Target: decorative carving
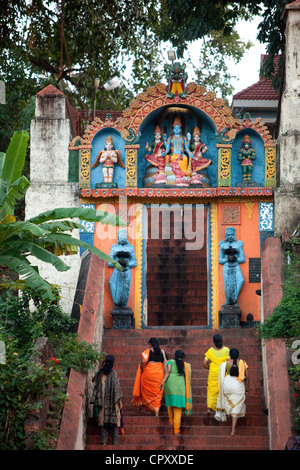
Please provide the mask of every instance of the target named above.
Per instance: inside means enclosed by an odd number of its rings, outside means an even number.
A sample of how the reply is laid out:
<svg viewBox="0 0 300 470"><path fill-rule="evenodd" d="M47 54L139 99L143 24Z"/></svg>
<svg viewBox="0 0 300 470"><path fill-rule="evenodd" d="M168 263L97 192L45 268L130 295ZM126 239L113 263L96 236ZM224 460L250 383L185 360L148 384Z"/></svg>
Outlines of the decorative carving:
<svg viewBox="0 0 300 470"><path fill-rule="evenodd" d="M99 152L93 165L92 168L96 168L102 162L103 166L102 172L103 170L104 181L105 187L111 187L113 184L114 167L117 163L121 168L125 168L124 164L121 157L120 151L114 148L113 139L109 136L108 136L105 143L105 148ZM116 182L113 186L117 187Z"/></svg>
<svg viewBox="0 0 300 470"><path fill-rule="evenodd" d="M247 202L243 203L245 204L248 216L248 219L251 220L252 220L254 204L253 202Z"/></svg>
<svg viewBox="0 0 300 470"><path fill-rule="evenodd" d="M274 207L272 202L260 202L259 205L259 231L273 231L274 229Z"/></svg>
<svg viewBox="0 0 300 470"><path fill-rule="evenodd" d="M222 224L231 225L236 225L240 224L240 206L236 204L235 205L227 206L223 206L222 209Z"/></svg>
<svg viewBox="0 0 300 470"><path fill-rule="evenodd" d="M80 160L79 181L79 187L82 188L89 188L90 186L90 150L88 149L80 149Z"/></svg>
<svg viewBox="0 0 300 470"><path fill-rule="evenodd" d="M229 147L219 147L219 179L218 177L219 182L219 186L231 186L231 177L230 173L231 163L231 146Z"/></svg>
<svg viewBox="0 0 300 470"><path fill-rule="evenodd" d="M137 152L137 148L131 148L126 148L126 186L136 186L137 184L137 174L136 170Z"/></svg>
<svg viewBox="0 0 300 470"><path fill-rule="evenodd" d="M166 75L168 82L168 89L167 98L174 98L176 94L181 98L185 99L187 94L187 78L188 76L186 72L186 64L182 64L177 61L169 65L168 63L165 67Z"/></svg>
<svg viewBox="0 0 300 470"><path fill-rule="evenodd" d="M265 185L268 186L272 186L272 187L276 185L276 148L277 147L274 146L270 147L265 147Z"/></svg>

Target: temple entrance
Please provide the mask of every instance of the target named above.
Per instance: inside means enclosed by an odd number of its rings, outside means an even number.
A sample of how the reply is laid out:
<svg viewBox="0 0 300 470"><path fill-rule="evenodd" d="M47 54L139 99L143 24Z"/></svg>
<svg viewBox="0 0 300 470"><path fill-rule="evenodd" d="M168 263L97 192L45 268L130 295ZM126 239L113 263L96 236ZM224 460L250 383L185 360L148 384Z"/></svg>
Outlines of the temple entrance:
<svg viewBox="0 0 300 470"><path fill-rule="evenodd" d="M173 206L168 206L166 211L160 210L156 212L152 208L148 208L147 272L147 294L148 326L204 326L208 325L207 266L207 209L202 206L201 224L196 212L197 206L190 206L188 211L183 212L183 205L176 205L177 210L173 210ZM194 239L197 245L192 245L190 232L197 233L198 240Z"/></svg>

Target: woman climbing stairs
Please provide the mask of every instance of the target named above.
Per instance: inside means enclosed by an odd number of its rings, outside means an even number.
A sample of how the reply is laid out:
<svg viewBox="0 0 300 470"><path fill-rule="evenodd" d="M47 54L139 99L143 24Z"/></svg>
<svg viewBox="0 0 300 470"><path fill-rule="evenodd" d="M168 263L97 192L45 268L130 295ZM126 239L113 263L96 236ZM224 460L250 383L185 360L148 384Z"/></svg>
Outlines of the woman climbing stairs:
<svg viewBox="0 0 300 470"><path fill-rule="evenodd" d="M87 434L86 450L192 450L268 450L267 417L264 413L264 402L262 368L261 349L260 341L254 331L250 329L231 329L218 331L222 336L224 345L230 348L235 347L240 350L240 357L246 360L249 367L250 386L246 402L247 409L245 417L239 419L235 436L231 437L231 418L225 423L219 423L211 416L206 416L206 391L208 371L202 365L205 352L212 346L212 337L217 331L192 327L165 327L134 330L105 329L103 349L107 354L112 354L115 358L115 365L124 395L123 402L123 414L125 435L120 436L120 441L118 447L110 445L100 446L99 426L90 418ZM149 339L153 336L157 337L161 346L167 353L169 358L173 358L176 350L181 349L186 353L185 360L191 364L192 370L192 382L193 408L191 416L183 416L180 436L173 435L173 427L169 425L166 406L163 399L159 417L155 417L151 412L142 407L137 407L131 403L133 386L141 352L147 348Z"/></svg>

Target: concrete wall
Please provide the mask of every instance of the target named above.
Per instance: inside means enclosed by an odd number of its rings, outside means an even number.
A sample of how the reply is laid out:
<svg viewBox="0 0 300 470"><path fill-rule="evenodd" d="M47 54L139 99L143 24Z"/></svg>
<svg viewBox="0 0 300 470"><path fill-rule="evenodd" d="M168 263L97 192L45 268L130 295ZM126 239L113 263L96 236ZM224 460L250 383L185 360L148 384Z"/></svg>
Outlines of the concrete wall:
<svg viewBox="0 0 300 470"><path fill-rule="evenodd" d="M285 341L281 339L273 339L264 341L262 349L263 353L263 363L264 385L266 404L268 411L269 450L283 450L288 439L292 434L291 406L290 397L290 390L288 370L288 359ZM261 320L262 322L269 317L282 298L283 268L284 265L280 239L271 237L266 239L263 243L261 262L262 278L262 303Z"/></svg>
<svg viewBox="0 0 300 470"><path fill-rule="evenodd" d="M71 369L67 391L68 399L63 412L58 443L57 450L84 450L85 446L86 431L88 418L91 417L91 409L89 403L92 392L92 384L91 379L97 370L92 371L88 374L82 373ZM104 327L103 314L104 278L104 262L92 254L91 259L89 272L85 290L81 316L78 329L80 337L91 344L97 344L100 352L102 347L103 327Z"/></svg>
<svg viewBox="0 0 300 470"><path fill-rule="evenodd" d="M35 119L31 122L30 141L30 179L31 185L27 191L25 213L26 219L55 208L80 207L80 201L78 195L78 183L68 183L69 157L69 143L72 139L70 121L67 117L67 113L65 96L58 90L50 85L36 95L36 104ZM61 286L61 307L67 313L71 313L80 266L80 254L69 256L62 256L63 261L72 268L65 272L60 272L47 263L41 262L32 257L31 262L39 267L40 274L49 282ZM73 231L72 236L79 238L79 231Z"/></svg>
<svg viewBox="0 0 300 470"><path fill-rule="evenodd" d="M284 91L282 97L281 104L280 127L278 139L279 183L279 187L275 191L275 213L274 217L275 229L275 235L279 236L286 230L291 235L300 221L300 176L299 172L300 164L300 2L294 2L291 4L287 5L285 10L286 28L285 34L286 38L285 73Z"/></svg>

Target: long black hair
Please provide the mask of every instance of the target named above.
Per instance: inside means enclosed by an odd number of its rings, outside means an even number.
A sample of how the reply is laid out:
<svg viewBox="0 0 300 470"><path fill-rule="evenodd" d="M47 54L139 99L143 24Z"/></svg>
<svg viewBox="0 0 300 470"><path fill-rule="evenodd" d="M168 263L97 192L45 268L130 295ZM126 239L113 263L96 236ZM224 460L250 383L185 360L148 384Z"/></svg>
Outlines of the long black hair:
<svg viewBox="0 0 300 470"><path fill-rule="evenodd" d="M150 337L149 343L153 348L155 354L157 354L161 353L161 351L158 340L156 339L158 338L153 337L151 339Z"/></svg>
<svg viewBox="0 0 300 470"><path fill-rule="evenodd" d="M237 377L238 377L239 373L238 365L237 364L237 360L239 356L239 352L236 348L232 348L230 351L230 358L233 359L233 363L231 368L230 371L230 376Z"/></svg>
<svg viewBox="0 0 300 470"><path fill-rule="evenodd" d="M178 370L178 371L180 374L184 374L184 362L183 360L185 356L185 353L181 350L177 350L175 353L175 359Z"/></svg>
<svg viewBox="0 0 300 470"><path fill-rule="evenodd" d="M103 366L101 370L104 375L109 375L111 372L112 371L115 359L114 356L110 355L107 355L104 361L103 360L102 366Z"/></svg>

